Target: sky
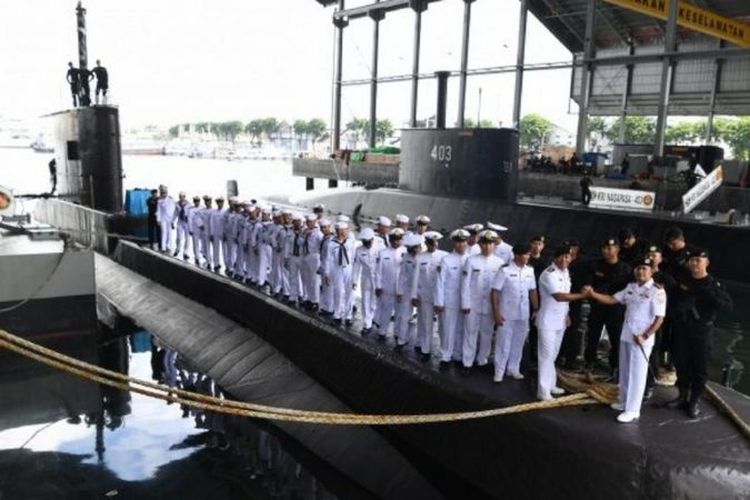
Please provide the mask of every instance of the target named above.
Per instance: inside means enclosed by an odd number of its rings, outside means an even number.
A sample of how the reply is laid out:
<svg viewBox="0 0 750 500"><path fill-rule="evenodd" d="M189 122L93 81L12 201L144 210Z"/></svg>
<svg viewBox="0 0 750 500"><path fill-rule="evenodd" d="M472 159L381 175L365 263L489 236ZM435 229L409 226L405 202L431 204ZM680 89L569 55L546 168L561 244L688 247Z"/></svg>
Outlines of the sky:
<svg viewBox="0 0 750 500"><path fill-rule="evenodd" d="M330 123L331 112L333 45L332 8L324 8L313 0L86 0L90 67L98 58L109 71L111 101L119 106L124 128L203 121L248 120L258 117L271 116L289 120L319 117ZM70 93L64 77L68 60L77 64L75 0L1 0L0 5L0 116L27 120L71 106ZM519 0L480 0L472 4L472 29L469 68L516 64ZM459 69L463 1L447 0L431 4L423 16L421 72ZM527 72L521 113L541 113L563 128L575 131L577 107L569 98L570 70ZM514 75L510 74L468 78L466 116L511 124ZM406 10L389 14L381 24L379 70L381 76L411 73L414 13ZM370 77L372 41L372 20L354 20L345 31L344 80ZM572 55L530 14L526 58L527 63L569 61ZM379 86L378 116L390 119L399 128L409 119L410 83L386 83ZM343 97L343 120L369 116L369 86L345 87ZM434 115L436 92L434 78L420 82L419 117ZM458 79L449 80L448 124L456 120L458 99ZM372 0L348 0L347 7L365 4Z"/></svg>

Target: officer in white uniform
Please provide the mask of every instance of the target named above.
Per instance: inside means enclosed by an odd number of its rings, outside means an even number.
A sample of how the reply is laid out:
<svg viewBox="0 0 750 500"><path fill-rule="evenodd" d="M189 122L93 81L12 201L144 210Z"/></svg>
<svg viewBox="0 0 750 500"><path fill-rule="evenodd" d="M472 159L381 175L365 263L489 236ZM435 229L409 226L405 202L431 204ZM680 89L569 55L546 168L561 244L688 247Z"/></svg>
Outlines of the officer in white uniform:
<svg viewBox="0 0 750 500"><path fill-rule="evenodd" d="M213 264L214 273L220 271L221 267L221 260L223 253L223 247L225 244L225 236L224 227L226 218L228 214L223 210L224 200L222 197L216 197L217 208L212 210L209 215L210 219L209 234L212 246Z"/></svg>
<svg viewBox="0 0 750 500"><path fill-rule="evenodd" d="M198 196L193 196L193 205L187 210L188 220L188 230L192 246L192 251L195 264L199 266L200 264L200 237L198 225L199 216L201 209L200 204L201 198ZM188 260L189 258L184 251L183 259Z"/></svg>
<svg viewBox="0 0 750 500"><path fill-rule="evenodd" d="M599 294L589 286L585 290L588 297L604 304L622 304L626 306L624 323L620 339L619 362L619 401L611 405L613 409L621 411L617 418L618 422L627 423L636 421L639 417L648 373L649 359L654 343L654 335L661 326L666 312L667 297L665 291L658 285L654 283L652 261L646 257L633 262L635 281L628 284L626 288L612 295Z"/></svg>
<svg viewBox="0 0 750 500"><path fill-rule="evenodd" d="M392 228L389 234L389 247L380 250L377 255L375 271L375 291L377 302L374 322L377 328L380 340L385 340L391 319L394 314L396 306L397 284L403 255L405 250L401 245L403 231L399 228Z"/></svg>
<svg viewBox="0 0 750 500"><path fill-rule="evenodd" d="M395 217L396 227L401 229L404 233L404 236L411 231L409 229L409 224L410 220L408 216L403 214L397 214Z"/></svg>
<svg viewBox="0 0 750 500"><path fill-rule="evenodd" d="M468 244L469 232L463 229L458 229L449 234L453 244L453 251L447 255L441 260L437 274L434 303L440 324L439 328L441 344L441 367L452 360L458 362L462 361L464 315L461 309L461 285L463 268L468 257Z"/></svg>
<svg viewBox="0 0 750 500"><path fill-rule="evenodd" d="M401 348L414 339L416 334L416 325L411 322L413 306L412 299L416 293L417 279L417 258L424 243L423 237L414 233L408 233L403 238L403 243L406 250L402 257L396 289L396 312L394 322L394 332L397 343L396 347Z"/></svg>
<svg viewBox="0 0 750 500"><path fill-rule="evenodd" d="M508 264L514 257L513 246L507 242L503 240L504 233L508 231L507 227L499 224L495 224L491 222L487 222L487 228L496 232L499 236L495 246L495 254Z"/></svg>
<svg viewBox="0 0 750 500"><path fill-rule="evenodd" d="M468 252L469 256L476 255L481 252L478 242L478 236L481 231L483 231L484 227L481 223L477 223L465 225L463 229L469 232L468 247Z"/></svg>
<svg viewBox="0 0 750 500"><path fill-rule="evenodd" d="M487 365L491 349L494 327L494 319L492 314L491 293L491 288L496 274L505 263L494 254L494 243L498 235L492 230L484 230L479 235L480 253L469 257L464 266L461 287L461 307L464 314L464 333L462 359L465 373L473 366L475 359L479 366Z"/></svg>
<svg viewBox="0 0 750 500"><path fill-rule="evenodd" d="M506 374L517 380L521 380L525 377L520 373L520 364L526 339L529 331L530 310L536 311L538 307L534 269L528 265L531 249L531 244L520 244L513 247L513 259L498 272L492 286L492 304L496 333L496 339L494 359L495 370L494 381L501 382Z"/></svg>
<svg viewBox="0 0 750 500"><path fill-rule="evenodd" d="M354 258L352 268L352 276L353 290L359 284L363 325L362 335L368 335L372 328L375 309L375 287L374 276L377 253L373 245L375 236L374 231L370 228L364 228L359 234L359 238L362 244L355 249Z"/></svg>
<svg viewBox="0 0 750 500"><path fill-rule="evenodd" d="M330 277L328 268L329 262L329 253L333 238L331 222L327 219L323 218L318 221L322 234L322 238L319 246L320 258L320 266L318 272L321 282L321 288L319 314L324 317L333 316L333 295L332 282Z"/></svg>
<svg viewBox="0 0 750 500"><path fill-rule="evenodd" d="M211 213L213 212L212 203L212 198L208 195L204 195L203 200L205 206L197 212L198 219L197 219L196 223L198 230L198 235L201 242L201 247L200 254L203 258L208 269L210 269L212 260L210 235L211 231Z"/></svg>
<svg viewBox="0 0 750 500"><path fill-rule="evenodd" d="M382 249L390 247L389 240L389 233L391 229L392 221L388 217L380 216L375 230L375 234L373 242L373 246L376 252Z"/></svg>
<svg viewBox="0 0 750 500"><path fill-rule="evenodd" d="M352 314L350 297L353 291L352 274L355 241L349 237L349 227L348 222L336 222L335 228L336 236L331 240L329 249L327 253L328 263L327 270L330 278L333 297L333 323L340 326L345 322L348 327L352 321Z"/></svg>
<svg viewBox="0 0 750 500"><path fill-rule="evenodd" d="M172 230L175 222L176 210L176 203L168 194L167 186L159 185L159 197L157 203L157 209L156 216L161 232L160 251L172 253Z"/></svg>
<svg viewBox="0 0 750 500"><path fill-rule="evenodd" d="M557 386L557 376L555 364L566 327L570 321L568 314L570 301L585 299L584 293L571 293L571 283L568 266L572 260L569 247L563 246L555 250L553 263L541 274L538 285L540 298L540 306L536 319L538 331L538 382L537 397L541 400L547 400L552 399L552 395L560 395L564 393L563 389Z"/></svg>
<svg viewBox="0 0 750 500"><path fill-rule="evenodd" d="M426 231L421 235L424 239L425 250L417 256L417 275L412 302L417 309L417 346L422 355L422 360L425 361L429 359L432 352L432 347L434 332L435 305L435 291L441 262L448 253L443 250L438 249L438 242L442 238L442 234L436 231ZM417 220L419 229L419 216Z"/></svg>
<svg viewBox="0 0 750 500"><path fill-rule="evenodd" d="M320 250L323 234L318 225L318 217L314 214L309 214L306 218L306 228L303 233L302 252L303 256L302 261L301 273L303 285L305 289L304 294L306 300L303 304L304 308L313 311L318 308L320 295L320 277L318 273L320 266Z"/></svg>
<svg viewBox="0 0 750 500"><path fill-rule="evenodd" d="M185 192L180 192L176 207L176 213L175 217L176 223L176 241L175 250L172 256L176 257L182 254L184 260L189 260L188 251L189 242L188 213L191 209L191 206L188 200Z"/></svg>

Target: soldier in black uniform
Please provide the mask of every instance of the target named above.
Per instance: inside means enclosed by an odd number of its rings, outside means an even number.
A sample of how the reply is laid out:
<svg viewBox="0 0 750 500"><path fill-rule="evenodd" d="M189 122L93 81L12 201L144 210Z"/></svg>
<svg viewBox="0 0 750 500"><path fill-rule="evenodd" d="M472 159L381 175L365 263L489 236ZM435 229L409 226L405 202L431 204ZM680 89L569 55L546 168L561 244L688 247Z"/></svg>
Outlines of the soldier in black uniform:
<svg viewBox="0 0 750 500"><path fill-rule="evenodd" d="M705 249L693 248L689 253L687 269L676 277L676 285L671 298L674 310L674 337L673 349L677 375L678 397L670 406L685 408L690 418L696 418L700 415L699 400L704 391L708 376L708 363L710 355L713 327L718 311L732 308L732 300L716 279L708 273L709 255Z"/></svg>
<svg viewBox="0 0 750 500"><path fill-rule="evenodd" d="M645 256L648 248L648 244L638 236L638 234L631 228L627 227L620 230L618 235L620 244L620 259L632 266L632 265L635 260Z"/></svg>
<svg viewBox="0 0 750 500"><path fill-rule="evenodd" d="M78 106L78 99L80 91L80 77L79 70L73 66L73 62L69 62L68 65L69 68L66 75L66 79L70 86L70 90L72 95L73 104L74 108Z"/></svg>
<svg viewBox="0 0 750 500"><path fill-rule="evenodd" d="M660 269L664 275L668 276L673 280L680 274L686 271L688 256L689 246L680 227L672 226L665 231L664 240L664 247L662 251L662 262ZM659 353L661 365L671 370L675 369L672 357L673 332L674 316L674 309L672 301L668 297L667 308L667 313L662 328L661 340L659 349L654 351Z"/></svg>
<svg viewBox="0 0 750 500"><path fill-rule="evenodd" d="M582 307L583 301L572 301L569 306L570 325L566 329L563 339L558 360L560 362L564 361L563 365L566 369L577 370L581 368L578 359L581 351L582 341ZM571 283L571 290L578 291L586 284L586 277L588 273L587 267L589 264L583 257L583 253L580 242L577 238L569 238L565 241L564 245L570 248L571 262L568 267Z"/></svg>
<svg viewBox="0 0 750 500"><path fill-rule="evenodd" d="M161 240L161 231L158 223L157 222L156 216L158 201L158 192L155 188L150 191L150 197L146 200L148 212L147 221L149 243L149 247L153 249L155 244Z"/></svg>
<svg viewBox="0 0 750 500"><path fill-rule="evenodd" d="M592 302L588 322L587 342L585 353L586 368L591 371L597 358L597 351L602 332L602 328L606 326L611 346L609 354L609 367L612 372L613 377L617 377L620 335L624 318L624 306L620 304L612 305L605 305ZM631 266L619 259L619 244L616 238L611 237L604 240L601 246L602 258L592 261L589 267L586 285L590 285L599 293L612 295L624 288L631 279L632 273Z"/></svg>

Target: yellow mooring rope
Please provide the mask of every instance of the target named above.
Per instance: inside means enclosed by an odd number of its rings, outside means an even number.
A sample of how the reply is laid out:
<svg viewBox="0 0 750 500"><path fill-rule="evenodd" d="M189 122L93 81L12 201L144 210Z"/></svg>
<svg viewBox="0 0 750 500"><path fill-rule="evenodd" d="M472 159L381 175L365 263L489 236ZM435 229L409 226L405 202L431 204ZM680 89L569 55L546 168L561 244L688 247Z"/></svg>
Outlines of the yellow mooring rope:
<svg viewBox="0 0 750 500"><path fill-rule="evenodd" d="M300 410L227 400L170 387L135 378L69 357L4 331L0 329L0 346L7 349L52 367L94 382L156 398L219 413L272 420L321 424L350 425L407 425L458 421L492 417L537 410L595 404L605 402L600 391L582 392L548 401L539 401L502 408L465 412L402 415L341 413Z"/></svg>

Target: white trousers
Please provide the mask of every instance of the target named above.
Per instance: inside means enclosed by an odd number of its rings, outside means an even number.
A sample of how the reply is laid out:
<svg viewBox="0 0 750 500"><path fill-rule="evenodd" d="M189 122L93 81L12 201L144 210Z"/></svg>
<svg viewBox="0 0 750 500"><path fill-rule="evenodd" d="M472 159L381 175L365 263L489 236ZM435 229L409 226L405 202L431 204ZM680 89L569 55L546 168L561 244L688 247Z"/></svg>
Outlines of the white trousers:
<svg viewBox="0 0 750 500"><path fill-rule="evenodd" d="M397 302L395 306L396 310L394 322L394 334L399 345L405 345L414 340L416 333L416 325L411 323L411 319L413 308L410 297L402 296L401 302Z"/></svg>
<svg viewBox="0 0 750 500"><path fill-rule="evenodd" d="M441 360L447 362L453 360L458 361L462 361L463 340L464 314L459 308L446 307L439 316L439 320L440 324L439 331L441 335Z"/></svg>
<svg viewBox="0 0 750 500"><path fill-rule="evenodd" d="M231 239L224 239L223 250L223 254L225 266L227 272L231 272L234 268L235 261L236 257L237 247L237 243Z"/></svg>
<svg viewBox="0 0 750 500"><path fill-rule="evenodd" d="M645 389L648 372L648 357L650 356L653 345L645 345L642 352L640 346L632 342L625 342L621 341L619 352L619 402L624 405L625 411L640 414L641 405Z"/></svg>
<svg viewBox="0 0 750 500"><path fill-rule="evenodd" d="M360 283L362 316L363 324L364 328L372 328L376 302L374 292L374 284L371 278L362 278Z"/></svg>
<svg viewBox="0 0 750 500"><path fill-rule="evenodd" d="M172 252L171 240L172 242L172 226L170 221L160 221L159 224L161 232L160 250Z"/></svg>
<svg viewBox="0 0 750 500"><path fill-rule="evenodd" d="M329 275L329 283L327 284L323 276L321 276L320 308L323 311L333 313L333 283Z"/></svg>
<svg viewBox="0 0 750 500"><path fill-rule="evenodd" d="M318 253L309 254L302 257L301 272L302 280L304 288L304 294L307 300L314 304L318 304L320 299L320 277L317 273L317 271L320 266L320 257Z"/></svg>
<svg viewBox="0 0 750 500"><path fill-rule="evenodd" d="M472 311L464 316L464 333L462 353L462 360L465 367L470 367L474 364L475 360L479 366L483 366L487 364L491 348L493 335L494 319L491 313L483 314Z"/></svg>
<svg viewBox="0 0 750 500"><path fill-rule="evenodd" d="M200 251L201 239L200 235L196 232L191 235L192 241L193 258L197 261L200 262L201 255Z"/></svg>
<svg viewBox="0 0 750 500"><path fill-rule="evenodd" d="M213 263L214 268L217 268L221 266L221 260L223 251L222 248L225 244L220 236L218 237L213 237L212 245Z"/></svg>
<svg viewBox="0 0 750 500"><path fill-rule="evenodd" d="M244 278L246 275L246 267L247 253L244 248L241 244L237 244L235 258L233 266L233 273L238 277Z"/></svg>
<svg viewBox="0 0 750 500"><path fill-rule="evenodd" d="M563 338L565 328L557 330L545 329L538 329L538 397L551 397L551 389L557 385L557 374L555 366L555 361L558 355Z"/></svg>
<svg viewBox="0 0 750 500"><path fill-rule="evenodd" d="M211 267L212 257L212 246L209 235L204 232L200 236L201 246L201 254L207 266Z"/></svg>
<svg viewBox="0 0 750 500"><path fill-rule="evenodd" d="M520 320L506 320L503 326L499 328L496 340L494 357L495 375L514 374L520 374L520 364L523 352L524 345L529 331L529 323L528 319L522 319Z"/></svg>
<svg viewBox="0 0 750 500"><path fill-rule="evenodd" d="M253 282L257 282L257 267L258 257L256 254L256 249L249 245L246 253L245 262L245 277Z"/></svg>
<svg viewBox="0 0 750 500"><path fill-rule="evenodd" d="M298 256L291 256L287 258L288 274L288 294L291 300L296 301L304 296L303 292L301 276L302 257Z"/></svg>
<svg viewBox="0 0 750 500"><path fill-rule="evenodd" d="M277 293L281 292L283 287L283 276L282 269L283 257L280 251L273 249L272 254L271 271L269 280L272 288L272 292Z"/></svg>
<svg viewBox="0 0 750 500"><path fill-rule="evenodd" d="M269 278L272 255L272 248L266 244L261 244L259 248L257 275L257 279L258 285L262 286L266 284Z"/></svg>
<svg viewBox="0 0 750 500"><path fill-rule="evenodd" d="M382 336L387 336L390 322L396 306L396 299L395 295L384 292L377 299L377 304L374 319L375 323L378 325L378 333Z"/></svg>
<svg viewBox="0 0 750 500"><path fill-rule="evenodd" d="M428 296L420 297L419 305L417 308L417 342L423 354L431 354L432 348L434 332L434 319L435 315L433 302L433 298Z"/></svg>
<svg viewBox="0 0 750 500"><path fill-rule="evenodd" d="M189 243L189 238L188 227L187 222L178 222L176 226L176 252L179 254L187 255Z"/></svg>
<svg viewBox="0 0 750 500"><path fill-rule="evenodd" d="M333 314L334 319L351 320L352 316L352 312L350 306L350 301L352 294L352 270L351 266L341 267L335 265L331 271L331 285L333 297Z"/></svg>

